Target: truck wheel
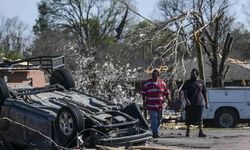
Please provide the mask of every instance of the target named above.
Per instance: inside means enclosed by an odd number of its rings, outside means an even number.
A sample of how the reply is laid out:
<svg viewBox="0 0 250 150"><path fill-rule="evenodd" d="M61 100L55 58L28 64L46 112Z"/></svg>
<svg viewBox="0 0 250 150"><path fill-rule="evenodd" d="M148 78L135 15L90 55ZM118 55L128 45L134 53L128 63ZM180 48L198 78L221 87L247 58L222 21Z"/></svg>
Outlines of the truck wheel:
<svg viewBox="0 0 250 150"><path fill-rule="evenodd" d="M216 127L225 128L232 128L236 127L236 126L238 122L238 117L235 111L231 109L222 109L218 111L215 116L215 121L214 123Z"/></svg>
<svg viewBox="0 0 250 150"><path fill-rule="evenodd" d="M64 69L57 69L59 70L55 70L52 74L50 78L50 85L55 84L59 84L63 86L64 86L65 90L66 89L74 88L75 86L75 82L72 76L68 70Z"/></svg>
<svg viewBox="0 0 250 150"><path fill-rule="evenodd" d="M0 105L2 105L5 99L9 97L9 91L7 86L4 80L0 78Z"/></svg>
<svg viewBox="0 0 250 150"><path fill-rule="evenodd" d="M70 105L68 106L64 106L59 110L55 123L56 128L58 131L59 138L62 144L62 145L67 147L73 144L76 140L77 133L82 131L85 127L85 124L83 116L79 108L74 105Z"/></svg>

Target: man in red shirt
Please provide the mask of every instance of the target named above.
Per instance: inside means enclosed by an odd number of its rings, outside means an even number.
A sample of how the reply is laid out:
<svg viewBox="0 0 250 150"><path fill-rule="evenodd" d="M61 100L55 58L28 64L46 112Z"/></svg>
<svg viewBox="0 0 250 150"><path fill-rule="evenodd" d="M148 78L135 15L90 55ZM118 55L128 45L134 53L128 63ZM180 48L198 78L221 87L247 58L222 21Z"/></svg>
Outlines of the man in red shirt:
<svg viewBox="0 0 250 150"><path fill-rule="evenodd" d="M159 130L162 117L163 104L167 98L168 102L170 101L170 93L166 83L161 79L159 78L160 74L158 70L154 70L152 73L152 78L146 81L143 85L143 89L142 93L143 103L144 105L147 109L149 113L150 117L151 125L151 129L153 133L153 137L156 138L160 137L159 136Z"/></svg>

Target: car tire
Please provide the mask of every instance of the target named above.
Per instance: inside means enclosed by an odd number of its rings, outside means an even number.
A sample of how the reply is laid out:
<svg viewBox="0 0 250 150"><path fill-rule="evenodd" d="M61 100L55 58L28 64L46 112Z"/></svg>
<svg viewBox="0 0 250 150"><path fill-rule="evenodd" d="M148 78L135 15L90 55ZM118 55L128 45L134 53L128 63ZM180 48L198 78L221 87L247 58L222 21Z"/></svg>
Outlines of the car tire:
<svg viewBox="0 0 250 150"><path fill-rule="evenodd" d="M59 70L55 70L52 74L50 78L50 85L56 84L60 84L60 85L64 86L65 90L66 89L74 88L75 86L75 82L72 76L68 70L64 69L57 69Z"/></svg>
<svg viewBox="0 0 250 150"><path fill-rule="evenodd" d="M233 128L237 126L238 121L238 117L236 111L235 111L232 109L221 109L216 113L214 123L216 127L223 128Z"/></svg>
<svg viewBox="0 0 250 150"><path fill-rule="evenodd" d="M2 79L0 79L0 105L2 105L3 104L5 99L9 97L9 91L7 86L4 80Z"/></svg>
<svg viewBox="0 0 250 150"><path fill-rule="evenodd" d="M67 105L69 106L64 106L58 111L57 116L55 123L55 126L58 132L60 142L62 146L64 146L68 147L74 145L74 144L77 139L77 133L79 133L83 131L85 127L85 124L84 117L78 107L74 105Z"/></svg>

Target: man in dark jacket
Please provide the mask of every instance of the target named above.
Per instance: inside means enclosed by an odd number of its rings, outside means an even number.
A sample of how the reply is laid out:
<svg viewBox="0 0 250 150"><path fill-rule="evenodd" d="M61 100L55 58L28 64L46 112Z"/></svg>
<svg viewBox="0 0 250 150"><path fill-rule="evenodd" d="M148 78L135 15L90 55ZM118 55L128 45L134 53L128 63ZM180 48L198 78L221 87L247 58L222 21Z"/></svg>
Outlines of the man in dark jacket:
<svg viewBox="0 0 250 150"><path fill-rule="evenodd" d="M205 108L207 109L209 106L207 97L206 92L207 91L206 88L205 84L203 80L199 80L198 77L199 73L197 69L193 69L191 72L191 78L185 82L182 88L182 89L184 92L184 97L186 101L185 114L186 115L185 118L187 127L186 132L186 136L189 137L190 129L190 125L193 124L198 124L199 130L199 137L206 137L202 130L202 114L204 107L204 100L205 102Z"/></svg>

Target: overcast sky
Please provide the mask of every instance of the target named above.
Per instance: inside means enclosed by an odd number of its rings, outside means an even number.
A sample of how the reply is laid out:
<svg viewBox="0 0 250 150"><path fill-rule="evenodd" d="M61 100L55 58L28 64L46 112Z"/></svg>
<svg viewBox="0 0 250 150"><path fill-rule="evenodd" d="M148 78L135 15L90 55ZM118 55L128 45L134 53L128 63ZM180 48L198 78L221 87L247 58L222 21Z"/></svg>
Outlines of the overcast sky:
<svg viewBox="0 0 250 150"><path fill-rule="evenodd" d="M33 25L38 15L37 7L37 3L41 1L39 0L0 0L0 16L4 16L8 18L18 16L20 20L29 25L30 29ZM138 11L140 13L144 16L148 18L155 16L157 4L158 0L135 0ZM238 21L242 21L242 23L245 19L243 15L242 14L242 6L248 0L234 0L237 5L232 9L231 13L235 15Z"/></svg>

